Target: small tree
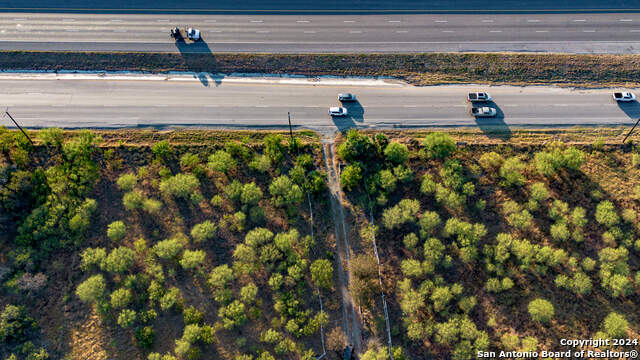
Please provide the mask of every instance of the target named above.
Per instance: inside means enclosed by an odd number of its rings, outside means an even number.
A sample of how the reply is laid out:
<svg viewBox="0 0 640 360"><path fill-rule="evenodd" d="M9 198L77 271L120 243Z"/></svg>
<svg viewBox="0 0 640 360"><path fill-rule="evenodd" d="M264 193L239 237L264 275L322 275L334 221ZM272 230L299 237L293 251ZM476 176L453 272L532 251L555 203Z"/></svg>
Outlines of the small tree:
<svg viewBox="0 0 640 360"><path fill-rule="evenodd" d="M154 155L158 158L162 160L166 160L171 155L172 151L172 150L169 144L166 140L161 140L163 141L156 142L152 147L152 151Z"/></svg>
<svg viewBox="0 0 640 360"><path fill-rule="evenodd" d="M86 280L78 286L76 290L76 294L83 302L90 303L94 302L103 298L106 288L106 284L102 275L98 274L91 277Z"/></svg>
<svg viewBox="0 0 640 360"><path fill-rule="evenodd" d="M529 303L528 308L529 313L533 320L543 323L548 323L553 317L555 312L554 307L550 302L544 299L535 299Z"/></svg>
<svg viewBox="0 0 640 360"><path fill-rule="evenodd" d="M124 288L120 288L111 293L111 297L110 302L111 306L115 309L121 309L126 307L130 303L132 299L132 295L131 290Z"/></svg>
<svg viewBox="0 0 640 360"><path fill-rule="evenodd" d="M235 160L232 155L223 150L218 150L213 154L209 156L208 161L208 167L215 171L219 171L225 173L235 168L237 164Z"/></svg>
<svg viewBox="0 0 640 360"><path fill-rule="evenodd" d="M522 173L525 165L519 157L515 157L508 158L503 164L500 169L500 175L503 180L503 184L506 186L522 186L525 182L525 178Z"/></svg>
<svg viewBox="0 0 640 360"><path fill-rule="evenodd" d="M250 283L240 289L240 300L246 304L253 304L255 301L258 292L258 288L254 283Z"/></svg>
<svg viewBox="0 0 640 360"><path fill-rule="evenodd" d="M300 204L303 199L303 193L300 187L292 182L288 176L283 175L273 180L269 187L269 190L273 198L275 206L290 206Z"/></svg>
<svg viewBox="0 0 640 360"><path fill-rule="evenodd" d="M362 179L362 171L361 167L357 164L348 164L342 171L340 177L340 182L342 187L350 191L357 187Z"/></svg>
<svg viewBox="0 0 640 360"><path fill-rule="evenodd" d="M118 178L117 183L118 187L123 191L132 191L137 182L137 176L133 173L127 173L122 175Z"/></svg>
<svg viewBox="0 0 640 360"><path fill-rule="evenodd" d="M143 206L144 198L142 192L137 190L132 191L128 192L123 196L123 206L128 210L132 211L140 208Z"/></svg>
<svg viewBox="0 0 640 360"><path fill-rule="evenodd" d="M123 328L127 328L131 327L134 323L136 319L136 313L134 310L128 309L123 309L120 313L117 320L118 325L119 325Z"/></svg>
<svg viewBox="0 0 640 360"><path fill-rule="evenodd" d="M427 135L423 143L428 156L432 158L442 159L448 157L455 149L455 144L452 138L448 134L437 132Z"/></svg>
<svg viewBox="0 0 640 360"><path fill-rule="evenodd" d="M193 194L199 193L200 180L192 174L179 174L167 178L161 181L159 188L162 194L166 197L172 197L190 199Z"/></svg>
<svg viewBox="0 0 640 360"><path fill-rule="evenodd" d="M105 271L122 274L131 268L134 263L135 259L135 254L134 250L122 246L112 250L109 254L104 260L101 264L101 269Z"/></svg>
<svg viewBox="0 0 640 360"><path fill-rule="evenodd" d="M184 235L177 235L169 239L161 241L154 245L152 249L153 251L160 259L167 260L176 258L182 250L185 242Z"/></svg>
<svg viewBox="0 0 640 360"><path fill-rule="evenodd" d="M121 221L116 221L111 223L108 227L107 232L107 236L113 241L120 241L125 236L126 232L126 228L125 224Z"/></svg>
<svg viewBox="0 0 640 360"><path fill-rule="evenodd" d="M263 194L259 186L252 182L243 185L242 192L240 196L240 201L241 199L242 204L249 205L255 205L259 202L263 195Z"/></svg>
<svg viewBox="0 0 640 360"><path fill-rule="evenodd" d="M621 338L625 336L627 332L628 328L628 322L623 315L613 312L612 312L604 319L603 326L604 330L610 337L615 338Z"/></svg>
<svg viewBox="0 0 640 360"><path fill-rule="evenodd" d="M597 222L606 226L611 227L619 223L619 217L617 213L613 204L610 201L606 200L600 202L597 206L595 216Z"/></svg>
<svg viewBox="0 0 640 360"><path fill-rule="evenodd" d="M180 265L186 270L195 269L202 266L204 262L206 257L206 253L202 250L185 250L180 261Z"/></svg>
<svg viewBox="0 0 640 360"><path fill-rule="evenodd" d="M194 226L191 231L191 235L194 241L194 242L198 243L203 242L209 240L213 238L215 234L217 229L216 225L212 222L208 220Z"/></svg>
<svg viewBox="0 0 640 360"><path fill-rule="evenodd" d="M389 162L396 164L400 164L405 162L407 160L409 153L407 146L403 144L396 142L390 142L384 150L384 154Z"/></svg>
<svg viewBox="0 0 640 360"><path fill-rule="evenodd" d="M329 289L332 287L333 279L333 266L329 260L324 259L320 259L313 262L310 268L312 279L316 285L321 288Z"/></svg>

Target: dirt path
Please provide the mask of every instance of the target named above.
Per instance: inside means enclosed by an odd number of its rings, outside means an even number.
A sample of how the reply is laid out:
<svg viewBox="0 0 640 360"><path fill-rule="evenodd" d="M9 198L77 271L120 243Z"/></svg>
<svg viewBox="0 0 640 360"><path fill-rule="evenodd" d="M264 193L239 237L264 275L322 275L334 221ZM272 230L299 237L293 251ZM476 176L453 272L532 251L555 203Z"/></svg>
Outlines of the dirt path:
<svg viewBox="0 0 640 360"><path fill-rule="evenodd" d="M355 309L355 304L349 289L349 281L351 277L349 268L350 262L350 253L351 249L348 240L344 212L342 204L342 194L339 183L339 180L334 153L334 140L332 138L327 140L323 140L323 151L328 179L328 185L330 193L332 211L334 220L335 228L336 245L338 254L337 268L338 276L338 286L342 296L344 323L345 334L349 342L353 347L356 353L361 353L362 349L362 323L358 314Z"/></svg>

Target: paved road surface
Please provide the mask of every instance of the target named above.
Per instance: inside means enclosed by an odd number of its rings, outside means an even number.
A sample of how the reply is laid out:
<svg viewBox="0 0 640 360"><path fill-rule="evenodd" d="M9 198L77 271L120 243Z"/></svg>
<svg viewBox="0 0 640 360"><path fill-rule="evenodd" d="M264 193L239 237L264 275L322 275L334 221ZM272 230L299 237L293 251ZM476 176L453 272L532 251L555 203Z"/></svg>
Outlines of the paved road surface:
<svg viewBox="0 0 640 360"><path fill-rule="evenodd" d="M0 50L63 50L209 52L275 52L290 53L313 52L418 52L441 51L544 51L574 53L637 53L640 49L640 14L613 13L607 14L523 14L481 15L437 14L347 15L186 15L153 14L139 15L113 14L66 14L0 13ZM204 42L178 48L169 35L169 29L177 25L183 27L190 25L199 28L203 34Z"/></svg>
<svg viewBox="0 0 640 360"><path fill-rule="evenodd" d="M189 126L243 128L278 128L287 126L287 112L291 112L292 120L296 126L323 131L332 131L354 127L386 127L477 126L483 129L500 129L505 131L514 126L547 126L632 124L640 115L640 103L620 105L612 101L611 90L574 90L546 87L497 87L455 86L415 87L399 83L359 82L334 85L323 81L292 80L287 84L278 84L271 80L247 79L208 79L206 87L197 79L177 77L172 80L122 80L55 80L56 76L52 74L36 78L45 78L49 80L12 80L2 74L0 95L16 119L26 127L104 128L127 127L154 127ZM467 91L486 90L492 94L499 113L496 119L474 119L470 114L470 105L465 101ZM349 117L331 119L327 114L328 107L337 105L336 94L345 90L357 94L359 101L348 105ZM1 123L10 125L9 119L4 118Z"/></svg>
<svg viewBox="0 0 640 360"><path fill-rule="evenodd" d="M188 12L227 11L258 11L262 10L281 11L342 11L346 10L367 11L421 10L432 11L496 11L551 10L565 10L572 11L579 10L626 9L640 9L640 0L620 0L615 2L598 0L530 0L526 1L518 0L496 0L492 1L478 0L355 0L348 1L338 0L248 0L244 1L230 0L192 0L185 2L180 2L173 0L113 0L109 1L89 0L1 0L0 9L5 10L21 9L33 11L83 11L124 11L133 12L184 11Z"/></svg>

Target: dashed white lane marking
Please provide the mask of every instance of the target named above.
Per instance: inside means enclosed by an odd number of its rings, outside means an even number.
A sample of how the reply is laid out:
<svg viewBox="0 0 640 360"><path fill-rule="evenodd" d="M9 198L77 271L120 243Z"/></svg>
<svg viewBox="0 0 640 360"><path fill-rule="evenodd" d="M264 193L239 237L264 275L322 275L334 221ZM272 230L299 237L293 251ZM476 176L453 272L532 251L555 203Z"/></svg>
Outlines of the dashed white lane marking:
<svg viewBox="0 0 640 360"><path fill-rule="evenodd" d="M119 105L111 104L103 104L103 107L115 107Z"/></svg>
<svg viewBox="0 0 640 360"><path fill-rule="evenodd" d="M518 107L521 105L515 104L506 104L501 106L505 107Z"/></svg>
<svg viewBox="0 0 640 360"><path fill-rule="evenodd" d="M573 22L586 22L586 19L574 19Z"/></svg>
<svg viewBox="0 0 640 360"><path fill-rule="evenodd" d="M67 105L61 104L55 104L50 106L54 107L64 107Z"/></svg>
<svg viewBox="0 0 640 360"><path fill-rule="evenodd" d="M488 32L493 33L500 33L503 31L501 30L491 30Z"/></svg>
<svg viewBox="0 0 640 360"><path fill-rule="evenodd" d="M568 104L553 104L553 106L560 107L567 107L570 105Z"/></svg>
<svg viewBox="0 0 640 360"><path fill-rule="evenodd" d="M634 20L632 19L619 19L619 21L624 22L631 22Z"/></svg>
<svg viewBox="0 0 640 360"><path fill-rule="evenodd" d="M169 22L169 20L167 19L159 19L155 21L159 22Z"/></svg>
<svg viewBox="0 0 640 360"><path fill-rule="evenodd" d="M258 30L260 31L256 31L256 33L268 33L271 31L267 30Z"/></svg>
<svg viewBox="0 0 640 360"><path fill-rule="evenodd" d="M532 23L537 23L541 21L538 19L530 19L528 20L527 21L527 22Z"/></svg>
<svg viewBox="0 0 640 360"><path fill-rule="evenodd" d="M270 106L265 105L257 105L254 107L259 108L266 108Z"/></svg>
<svg viewBox="0 0 640 360"><path fill-rule="evenodd" d="M62 22L73 22L76 20L71 18L66 18L62 20L64 21Z"/></svg>
<svg viewBox="0 0 640 360"><path fill-rule="evenodd" d="M447 33L452 33L456 31L452 30L443 30L440 32Z"/></svg>
<svg viewBox="0 0 640 360"><path fill-rule="evenodd" d="M24 21L27 19L23 18L14 18L14 21Z"/></svg>
<svg viewBox="0 0 640 360"><path fill-rule="evenodd" d="M168 105L166 104L157 104L153 106L157 107L168 107Z"/></svg>
<svg viewBox="0 0 640 360"><path fill-rule="evenodd" d="M414 108L419 106L417 105L403 105L403 107L410 108Z"/></svg>
<svg viewBox="0 0 640 360"><path fill-rule="evenodd" d="M594 33L597 31L595 30L583 30L583 32L588 33Z"/></svg>
<svg viewBox="0 0 640 360"><path fill-rule="evenodd" d="M402 21L398 20L388 20L389 23L399 23Z"/></svg>
<svg viewBox="0 0 640 360"><path fill-rule="evenodd" d="M122 22L122 20L118 19L111 19L111 22Z"/></svg>
<svg viewBox="0 0 640 360"><path fill-rule="evenodd" d="M314 34L317 32L315 31L305 31L302 33L309 34Z"/></svg>
<svg viewBox="0 0 640 360"><path fill-rule="evenodd" d="M408 31L406 30L397 30L396 33L408 33Z"/></svg>
<svg viewBox="0 0 640 360"><path fill-rule="evenodd" d="M80 30L78 29L66 29L67 32L77 32Z"/></svg>
<svg viewBox="0 0 640 360"><path fill-rule="evenodd" d="M307 20L297 20L296 23L308 23L311 21Z"/></svg>
<svg viewBox="0 0 640 360"><path fill-rule="evenodd" d="M548 33L548 30L537 30L534 32L539 33Z"/></svg>
<svg viewBox="0 0 640 360"><path fill-rule="evenodd" d="M205 23L215 23L218 21L216 20L205 20Z"/></svg>
<svg viewBox="0 0 640 360"><path fill-rule="evenodd" d="M433 22L440 23L448 23L448 21L446 20L436 20Z"/></svg>
<svg viewBox="0 0 640 360"><path fill-rule="evenodd" d="M127 32L127 30L121 29L118 29L116 30L113 31L119 33L123 33Z"/></svg>
<svg viewBox="0 0 640 360"><path fill-rule="evenodd" d="M222 31L220 30L211 30L207 32L214 33L222 33Z"/></svg>
<svg viewBox="0 0 640 360"><path fill-rule="evenodd" d="M249 22L254 23L263 23L263 20L252 20Z"/></svg>
<svg viewBox="0 0 640 360"><path fill-rule="evenodd" d="M219 107L219 105L204 105L204 107Z"/></svg>
<svg viewBox="0 0 640 360"><path fill-rule="evenodd" d="M358 34L362 33L362 31L356 30L353 30L351 31L348 32L354 34Z"/></svg>
<svg viewBox="0 0 640 360"><path fill-rule="evenodd" d="M631 30L628 31L632 32L640 32L640 30L638 29L635 29Z"/></svg>
<svg viewBox="0 0 640 360"><path fill-rule="evenodd" d="M353 20L345 20L342 22L347 23L355 23L355 21Z"/></svg>
<svg viewBox="0 0 640 360"><path fill-rule="evenodd" d="M492 23L495 21L491 19L484 19L486 20L482 20L481 22L486 23Z"/></svg>

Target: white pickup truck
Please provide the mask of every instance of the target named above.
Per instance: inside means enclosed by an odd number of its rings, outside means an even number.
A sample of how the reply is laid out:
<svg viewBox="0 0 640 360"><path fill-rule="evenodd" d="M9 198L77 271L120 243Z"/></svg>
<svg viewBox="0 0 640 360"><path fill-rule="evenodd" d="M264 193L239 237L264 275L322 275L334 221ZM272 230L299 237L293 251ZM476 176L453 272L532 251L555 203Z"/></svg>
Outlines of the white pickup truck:
<svg viewBox="0 0 640 360"><path fill-rule="evenodd" d="M471 111L472 115L476 117L492 117L496 116L497 112L496 108L490 107L475 107L471 109Z"/></svg>
<svg viewBox="0 0 640 360"><path fill-rule="evenodd" d="M630 92L614 92L613 95L613 99L618 102L628 102L635 101L636 99L636 95Z"/></svg>
<svg viewBox="0 0 640 360"><path fill-rule="evenodd" d="M473 93L468 93L468 101L471 102L486 102L491 101L491 97L489 93L481 92L475 92Z"/></svg>

